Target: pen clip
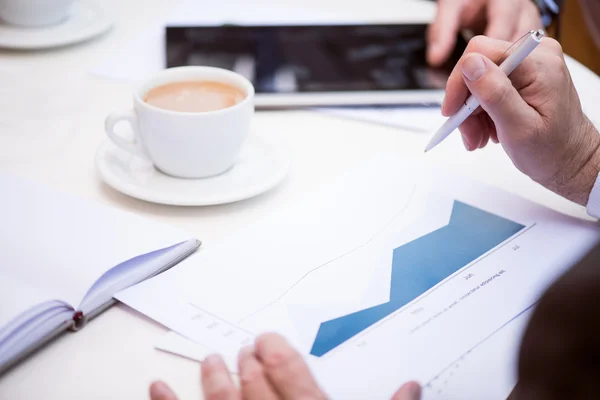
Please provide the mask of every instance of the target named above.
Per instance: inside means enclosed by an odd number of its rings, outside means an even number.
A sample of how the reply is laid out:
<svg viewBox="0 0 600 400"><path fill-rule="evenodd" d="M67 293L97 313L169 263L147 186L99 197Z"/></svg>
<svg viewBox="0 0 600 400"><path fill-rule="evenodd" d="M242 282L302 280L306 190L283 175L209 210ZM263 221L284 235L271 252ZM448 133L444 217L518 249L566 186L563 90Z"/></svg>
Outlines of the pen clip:
<svg viewBox="0 0 600 400"><path fill-rule="evenodd" d="M522 36L513 42L504 52L504 53L495 60L495 63L498 64L506 58L507 54L511 49L519 44L525 39L529 36L534 35L539 36L537 37L542 37L545 35L544 31L540 29L541 30L531 30L526 33Z"/></svg>

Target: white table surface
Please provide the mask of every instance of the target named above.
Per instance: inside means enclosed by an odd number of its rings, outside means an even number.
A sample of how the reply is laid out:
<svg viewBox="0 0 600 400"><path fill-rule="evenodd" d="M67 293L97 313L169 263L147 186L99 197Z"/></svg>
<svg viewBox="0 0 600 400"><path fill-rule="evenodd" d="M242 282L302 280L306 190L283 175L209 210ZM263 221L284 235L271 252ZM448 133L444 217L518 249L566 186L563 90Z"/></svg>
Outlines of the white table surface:
<svg viewBox="0 0 600 400"><path fill-rule="evenodd" d="M131 85L91 76L88 71L110 56L171 7L174 2L167 0L103 0L103 4L118 16L118 23L109 34L86 44L57 50L33 52L0 51L0 171L7 171L42 182L55 188L87 197L186 229L206 243L222 238L230 231L241 227L317 188L354 165L382 151L392 150L408 157L421 157L427 137L384 127L340 119L312 112L258 113L253 124L258 133L283 141L291 151L292 163L289 175L279 187L254 199L228 205L199 208L178 208L147 203L130 198L112 190L99 180L94 167L94 152L104 140L103 121L108 112L131 107ZM0 399L95 399L114 398L145 399L150 381L160 378L168 382L183 399L200 399L199 367L197 363L154 350L154 345L166 329L122 305L116 305L76 334L66 334L0 378ZM463 150L459 135L455 135L426 157L433 162L500 187L572 215L585 216L583 209L543 189L518 172L497 145L470 154ZM399 19L411 12L410 3L399 0L372 0L360 3L346 0L285 0L292 5L334 11L339 7L352 8L360 19ZM570 62L571 71L585 108L593 120L600 121L600 79L576 62Z"/></svg>

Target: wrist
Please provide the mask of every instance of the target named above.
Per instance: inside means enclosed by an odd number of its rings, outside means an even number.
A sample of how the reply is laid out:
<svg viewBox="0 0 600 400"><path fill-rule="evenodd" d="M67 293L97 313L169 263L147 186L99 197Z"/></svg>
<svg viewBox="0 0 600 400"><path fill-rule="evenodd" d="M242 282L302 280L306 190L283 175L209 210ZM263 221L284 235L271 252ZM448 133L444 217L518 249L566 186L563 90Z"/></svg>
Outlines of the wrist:
<svg viewBox="0 0 600 400"><path fill-rule="evenodd" d="M577 145L575 151L565 158L564 168L559 176L554 177L546 187L558 194L572 201L581 205L586 206L588 202L590 194L600 171L600 134L586 116L581 126L582 134L573 136L582 138Z"/></svg>

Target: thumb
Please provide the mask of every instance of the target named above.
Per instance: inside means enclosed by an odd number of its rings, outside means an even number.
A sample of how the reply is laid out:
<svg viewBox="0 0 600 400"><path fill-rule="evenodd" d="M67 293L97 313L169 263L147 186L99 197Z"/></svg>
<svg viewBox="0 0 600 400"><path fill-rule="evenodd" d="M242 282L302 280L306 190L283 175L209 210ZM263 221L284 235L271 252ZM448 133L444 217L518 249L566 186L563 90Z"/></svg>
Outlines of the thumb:
<svg viewBox="0 0 600 400"><path fill-rule="evenodd" d="M460 66L466 86L493 121L496 126L502 126L507 127L511 125L519 125L522 120L531 109L515 88L510 80L498 66L485 56L477 53L469 53L463 60Z"/></svg>

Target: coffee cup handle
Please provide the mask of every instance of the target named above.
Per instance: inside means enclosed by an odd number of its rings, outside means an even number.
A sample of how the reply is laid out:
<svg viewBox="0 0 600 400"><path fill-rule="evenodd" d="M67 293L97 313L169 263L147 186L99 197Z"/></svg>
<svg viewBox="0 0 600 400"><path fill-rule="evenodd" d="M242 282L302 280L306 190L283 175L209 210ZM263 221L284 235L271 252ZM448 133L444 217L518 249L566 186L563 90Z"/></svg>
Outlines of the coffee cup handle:
<svg viewBox="0 0 600 400"><path fill-rule="evenodd" d="M139 146L139 137L137 123L137 116L135 111L128 111L124 112L116 112L109 115L105 121L105 132L115 145L128 152L141 157L145 157ZM114 129L119 122L128 122L133 132L134 136L133 140L126 139L117 134Z"/></svg>

